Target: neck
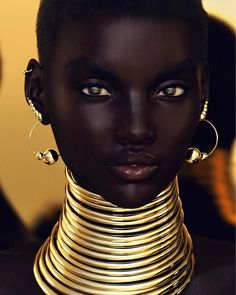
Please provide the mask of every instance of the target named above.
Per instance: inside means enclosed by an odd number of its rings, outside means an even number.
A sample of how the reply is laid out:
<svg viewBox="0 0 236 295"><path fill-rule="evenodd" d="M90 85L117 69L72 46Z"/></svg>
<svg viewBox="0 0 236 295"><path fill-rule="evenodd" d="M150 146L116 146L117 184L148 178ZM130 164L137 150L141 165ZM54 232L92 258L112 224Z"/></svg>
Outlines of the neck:
<svg viewBox="0 0 236 295"><path fill-rule="evenodd" d="M179 195L177 178L150 203L142 207L131 209L120 208L106 201L100 196L92 193L79 187L68 170L67 172L66 198L60 220L55 226L50 237L39 250L35 260L34 271L35 277L39 285L46 294L116 294L179 294L189 282L192 276L194 263L191 239L183 223L183 213Z"/></svg>

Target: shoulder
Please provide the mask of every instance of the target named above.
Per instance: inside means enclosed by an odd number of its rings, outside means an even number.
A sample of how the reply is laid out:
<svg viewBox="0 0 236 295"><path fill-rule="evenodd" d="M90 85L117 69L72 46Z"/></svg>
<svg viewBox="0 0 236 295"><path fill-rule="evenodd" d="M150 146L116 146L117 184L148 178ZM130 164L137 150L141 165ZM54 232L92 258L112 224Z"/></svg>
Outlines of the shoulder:
<svg viewBox="0 0 236 295"><path fill-rule="evenodd" d="M40 242L32 242L21 246L13 250L5 251L0 254L0 295L13 295L17 294L21 295L26 294L42 295L43 293L39 288L34 278L33 271L33 266L34 258L41 244Z"/></svg>
<svg viewBox="0 0 236 295"><path fill-rule="evenodd" d="M221 295L223 294L228 295L235 295L235 248L233 244L223 242L209 239L197 236L193 236L193 241L195 258L196 262L195 273L191 282L189 286L184 294L189 295L210 295L208 294Z"/></svg>

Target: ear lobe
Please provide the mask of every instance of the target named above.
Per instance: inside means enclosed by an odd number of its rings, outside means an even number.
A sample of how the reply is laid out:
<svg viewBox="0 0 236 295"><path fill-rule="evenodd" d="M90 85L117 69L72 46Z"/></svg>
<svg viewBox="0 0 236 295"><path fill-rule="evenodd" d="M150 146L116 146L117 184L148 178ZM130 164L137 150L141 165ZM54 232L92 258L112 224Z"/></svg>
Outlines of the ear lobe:
<svg viewBox="0 0 236 295"><path fill-rule="evenodd" d="M42 124L46 125L50 123L49 116L44 103L45 99L44 95L43 80L43 74L41 66L35 59L31 59L28 64L27 69L25 72L25 95L28 105L30 99L35 108L42 116Z"/></svg>

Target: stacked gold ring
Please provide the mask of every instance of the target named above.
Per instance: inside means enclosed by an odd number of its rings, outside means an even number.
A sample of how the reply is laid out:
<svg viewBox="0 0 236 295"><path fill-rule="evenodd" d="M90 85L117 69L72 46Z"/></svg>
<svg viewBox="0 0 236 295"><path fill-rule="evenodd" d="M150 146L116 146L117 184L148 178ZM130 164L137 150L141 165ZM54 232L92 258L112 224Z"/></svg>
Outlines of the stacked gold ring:
<svg viewBox="0 0 236 295"><path fill-rule="evenodd" d="M192 241L183 223L183 213L179 195L177 178L173 180L171 184L149 204L139 208L129 209L120 208L106 201L100 196L87 191L78 186L71 173L67 170L66 198L60 220L55 226L50 237L41 248L36 257L34 267L35 278L45 294L76 294L90 294L111 295L124 294L128 295L145 294L153 295L162 294L178 294L183 290L190 280L193 272L194 262L192 251Z"/></svg>

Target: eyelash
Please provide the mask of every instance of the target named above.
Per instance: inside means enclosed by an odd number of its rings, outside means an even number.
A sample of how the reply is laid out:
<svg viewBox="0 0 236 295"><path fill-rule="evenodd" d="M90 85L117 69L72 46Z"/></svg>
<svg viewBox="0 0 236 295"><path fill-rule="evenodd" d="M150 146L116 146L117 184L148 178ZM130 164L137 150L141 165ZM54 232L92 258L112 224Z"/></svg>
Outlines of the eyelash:
<svg viewBox="0 0 236 295"><path fill-rule="evenodd" d="M80 90L82 93L83 94L89 97L106 97L110 97L111 95L110 90L109 92L108 87L105 87L99 84L94 83L92 84L84 86L86 87L81 87ZM94 94L88 92L92 91L93 88L95 92ZM96 90L101 91L98 93L96 93ZM102 96L101 94L102 92Z"/></svg>
<svg viewBox="0 0 236 295"><path fill-rule="evenodd" d="M171 84L170 85L163 87L159 89L154 92L154 97L157 98L165 100L181 100L187 94L190 89L191 88L185 85ZM80 90L83 94L89 97L98 98L104 98L111 97L112 95L111 91L106 87L100 84L92 83L94 84L86 85L85 87L81 87ZM169 94L167 93L168 89L170 90L172 89L174 93L173 94ZM93 94L88 92L92 91L93 90L92 89L95 91ZM98 90L98 93L95 92Z"/></svg>
<svg viewBox="0 0 236 295"><path fill-rule="evenodd" d="M157 91L156 91L154 96L160 99L169 100L179 100L183 98L183 97L187 95L187 94L190 89L191 88L185 85L171 84L173 85L170 85L163 87ZM169 94L167 93L168 89L170 90L172 89L174 93L173 94L169 93ZM177 91L177 95L176 93Z"/></svg>

